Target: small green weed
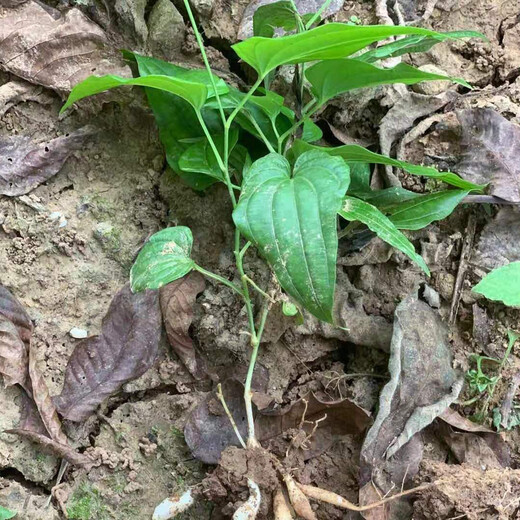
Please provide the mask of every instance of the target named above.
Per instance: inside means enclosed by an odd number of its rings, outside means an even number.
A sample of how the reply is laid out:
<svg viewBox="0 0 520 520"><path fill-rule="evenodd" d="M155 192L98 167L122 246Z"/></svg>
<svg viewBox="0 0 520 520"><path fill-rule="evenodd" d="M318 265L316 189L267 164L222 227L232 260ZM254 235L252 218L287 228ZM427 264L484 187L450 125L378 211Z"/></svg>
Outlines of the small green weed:
<svg viewBox="0 0 520 520"><path fill-rule="evenodd" d="M98 490L88 483L83 483L73 494L70 500L70 505L67 509L67 513L70 520L109 520L110 518L107 508L103 503L102 498Z"/></svg>

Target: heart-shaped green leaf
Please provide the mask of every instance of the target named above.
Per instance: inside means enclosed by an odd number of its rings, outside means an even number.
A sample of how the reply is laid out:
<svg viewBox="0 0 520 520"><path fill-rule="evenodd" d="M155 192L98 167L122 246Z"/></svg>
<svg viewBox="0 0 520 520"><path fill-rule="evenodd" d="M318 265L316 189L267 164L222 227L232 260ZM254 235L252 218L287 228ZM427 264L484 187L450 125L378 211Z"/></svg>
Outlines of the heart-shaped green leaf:
<svg viewBox="0 0 520 520"><path fill-rule="evenodd" d="M310 67L304 74L312 86L312 91L320 103L324 103L330 99L342 93L358 88L371 87L384 84L402 83L410 85L424 81L441 80L448 80L472 88L465 80L422 71L414 67L401 63L392 68L382 68L353 59L346 59L321 61Z"/></svg>
<svg viewBox="0 0 520 520"><path fill-rule="evenodd" d="M337 240L337 213L341 207L343 197L349 185L349 168L341 158L333 158L322 152L311 151L300 156L295 164L292 176L289 162L281 155L272 153L256 161L246 173L239 202L233 213L234 222L243 235L257 246L274 271L282 288L305 308L321 320L331 322L336 274Z"/></svg>
<svg viewBox="0 0 520 520"><path fill-rule="evenodd" d="M277 67L284 64L294 64L318 60L337 59L346 57L377 41L398 35L410 35L435 36L442 40L450 37L430 30L414 27L392 26L352 26L340 23L329 23L298 34L275 38L253 37L231 46L240 58L254 68L262 78Z"/></svg>
<svg viewBox="0 0 520 520"><path fill-rule="evenodd" d="M506 305L511 306L520 307L520 261L507 264L492 271L483 278L473 289L474 292L481 294L490 300L501 301Z"/></svg>
<svg viewBox="0 0 520 520"><path fill-rule="evenodd" d="M401 251L418 264L426 274L430 274L428 267L421 256L416 253L413 245L402 232L398 230L392 222L381 212L375 207L361 200L351 197L345 197L344 203L339 213L345 219L351 221L358 221L364 224L380 238Z"/></svg>
<svg viewBox="0 0 520 520"><path fill-rule="evenodd" d="M148 289L157 289L187 274L194 268L195 264L190 257L193 240L191 231L188 227L178 226L165 229L151 236L141 250L131 270L130 282L133 293Z"/></svg>

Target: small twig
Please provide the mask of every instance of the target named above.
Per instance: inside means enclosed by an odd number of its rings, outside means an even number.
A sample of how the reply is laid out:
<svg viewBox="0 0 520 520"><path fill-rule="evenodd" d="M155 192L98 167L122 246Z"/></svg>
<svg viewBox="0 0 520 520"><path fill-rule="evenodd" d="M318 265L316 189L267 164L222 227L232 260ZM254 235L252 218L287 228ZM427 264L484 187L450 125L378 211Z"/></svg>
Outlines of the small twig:
<svg viewBox="0 0 520 520"><path fill-rule="evenodd" d="M503 205L507 205L520 206L520 202L514 202L510 201L491 195L486 195L470 194L465 197L462 202L465 203L478 203L480 204L485 203Z"/></svg>
<svg viewBox="0 0 520 520"><path fill-rule="evenodd" d="M466 275L468 260L471 255L471 251L474 239L476 228L476 219L474 215L470 214L466 228L464 240L460 257L458 269L452 299L449 318L449 322L450 328L454 324L457 314L462 292L462 288Z"/></svg>
<svg viewBox="0 0 520 520"><path fill-rule="evenodd" d="M223 394L220 382L217 386L217 395L231 424L236 435L242 447L245 449L247 448L246 444L243 439L240 433L233 417L228 407Z"/></svg>

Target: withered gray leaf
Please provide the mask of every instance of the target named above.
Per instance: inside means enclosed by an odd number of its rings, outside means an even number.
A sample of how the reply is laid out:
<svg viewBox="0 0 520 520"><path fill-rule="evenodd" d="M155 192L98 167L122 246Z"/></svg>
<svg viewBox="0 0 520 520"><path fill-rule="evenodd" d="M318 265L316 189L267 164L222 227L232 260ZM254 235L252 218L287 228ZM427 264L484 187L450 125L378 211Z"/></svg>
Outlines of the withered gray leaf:
<svg viewBox="0 0 520 520"><path fill-rule="evenodd" d="M457 397L462 387L463 379L452 367L452 357L448 340L448 332L438 313L427 304L417 298L417 294L411 294L396 307L389 365L391 378L381 392L377 417L366 437L361 451L361 485L366 485L373 481L386 492L394 485L398 487L402 485L403 479L410 480L417 470L422 454L422 442L417 434L447 409Z"/></svg>
<svg viewBox="0 0 520 520"><path fill-rule="evenodd" d="M129 72L116 52L110 46L103 30L89 19L77 8L68 9L63 15L59 11L34 0L30 0L9 9L3 9L0 13L0 67L9 72L28 81L62 92L70 91L73 86L90 75L115 74L129 76Z"/></svg>
<svg viewBox="0 0 520 520"><path fill-rule="evenodd" d="M157 291L146 291L133 295L128 284L116 294L103 320L101 334L87 339L77 345L68 363L62 393L55 398L56 407L62 416L73 421L83 421L107 398L119 390L123 384L142 375L153 363L156 359L161 332L161 318Z"/></svg>
<svg viewBox="0 0 520 520"><path fill-rule="evenodd" d="M0 137L0 194L10 196L19 196L29 192L59 172L65 162L71 153L82 148L87 138L94 133L94 128L86 126L68 135L58 137L49 141L36 143L28 136L20 135Z"/></svg>
<svg viewBox="0 0 520 520"><path fill-rule="evenodd" d="M161 288L160 293L160 301L163 318L167 334L171 347L194 377L200 378L195 351L189 331L193 318L193 308L197 295L205 289L205 278L195 270L187 275Z"/></svg>
<svg viewBox="0 0 520 520"><path fill-rule="evenodd" d="M245 9L239 25L238 34L238 39L242 40L253 36L253 17L255 12L259 7L273 3L279 0L253 0ZM304 15L310 13L315 13L321 7L324 2L323 0L295 0L295 4L300 15ZM343 0L332 0L322 16L322 18L336 13L343 7Z"/></svg>
<svg viewBox="0 0 520 520"><path fill-rule="evenodd" d="M29 315L25 309L17 299L4 286L0 285L0 315L4 317L15 325L22 340L28 348L33 330L33 325Z"/></svg>
<svg viewBox="0 0 520 520"><path fill-rule="evenodd" d="M463 156L456 169L459 174L469 181L481 184L489 183L488 193L511 202L520 202L520 163L518 159L520 155L520 127L510 122L497 112L488 108L475 108L456 112L462 127L462 140L461 145Z"/></svg>
<svg viewBox="0 0 520 520"><path fill-rule="evenodd" d="M4 431L6 433L18 435L27 439L39 445L42 450L48 453L64 459L71 463L73 465L89 469L93 464L92 459L74 450L71 446L55 441L44 435L32 431L20 429L13 429Z"/></svg>

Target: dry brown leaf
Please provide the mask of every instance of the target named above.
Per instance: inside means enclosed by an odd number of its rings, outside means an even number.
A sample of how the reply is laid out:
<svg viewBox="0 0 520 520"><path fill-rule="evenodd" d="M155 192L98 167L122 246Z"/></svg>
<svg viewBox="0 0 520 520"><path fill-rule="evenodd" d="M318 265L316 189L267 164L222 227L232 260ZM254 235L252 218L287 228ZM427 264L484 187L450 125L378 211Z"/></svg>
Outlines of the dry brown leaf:
<svg viewBox="0 0 520 520"><path fill-rule="evenodd" d="M94 133L93 127L86 126L69 134L45 142L35 143L29 136L20 135L0 137L0 155L4 157L0 167L0 194L10 196L19 196L29 192L59 172L65 162L72 152L82 148L87 138Z"/></svg>
<svg viewBox="0 0 520 520"><path fill-rule="evenodd" d="M19 336L28 348L33 330L33 325L29 315L20 303L4 286L0 285L0 314L13 323L18 330Z"/></svg>
<svg viewBox="0 0 520 520"><path fill-rule="evenodd" d="M466 418L462 416L456 411L448 407L438 418L453 427L466 432L478 433L476 432L485 433L496 433L490 429L483 425L473 422Z"/></svg>
<svg viewBox="0 0 520 520"><path fill-rule="evenodd" d="M61 422L59 418L53 401L51 397L45 380L37 367L37 363L35 358L34 347L29 350L29 362L28 367L32 390L32 395L38 411L46 430L52 439L60 444L67 445L68 441L62 430Z"/></svg>
<svg viewBox="0 0 520 520"><path fill-rule="evenodd" d="M461 145L464 159L457 165L457 172L471 182L482 184L489 183L488 193L508 201L520 203L520 164L518 158L520 154L520 127L510 122L492 109L486 108L475 108L457 112L457 116L461 124L463 133Z"/></svg>
<svg viewBox="0 0 520 520"><path fill-rule="evenodd" d="M83 421L107 398L118 391L125 383L142 375L154 362L157 356L161 330L161 320L158 291L146 291L136 294L131 292L128 284L116 294L103 320L101 334L87 339L77 345L68 363L62 393L55 398L56 407L62 416L73 421Z"/></svg>
<svg viewBox="0 0 520 520"><path fill-rule="evenodd" d="M14 434L18 435L38 444L43 450L51 454L64 459L71 463L73 465L90 469L94 461L85 455L79 453L69 446L55 441L44 435L32 431L20 429L12 429L10 430L5 430L5 433Z"/></svg>
<svg viewBox="0 0 520 520"><path fill-rule="evenodd" d="M188 333L193 319L193 308L197 295L205 289L205 278L195 270L187 275L161 288L160 293L160 301L163 318L170 345L192 375L198 379L201 375L201 371L198 366L192 339Z"/></svg>
<svg viewBox="0 0 520 520"><path fill-rule="evenodd" d="M27 380L27 361L28 359L26 347L20 337L16 326L10 321L4 317L0 317L0 373L3 377L5 387L11 386L17 384L25 387Z"/></svg>
<svg viewBox="0 0 520 520"><path fill-rule="evenodd" d="M99 75L108 74L130 75L128 68L124 65L122 60L110 46L103 30L90 20L77 8L70 9L63 14L59 11L34 0L30 0L19 5L0 11L0 67L7 71L32 83L38 84L62 92L67 92L80 81L93 74Z"/></svg>

